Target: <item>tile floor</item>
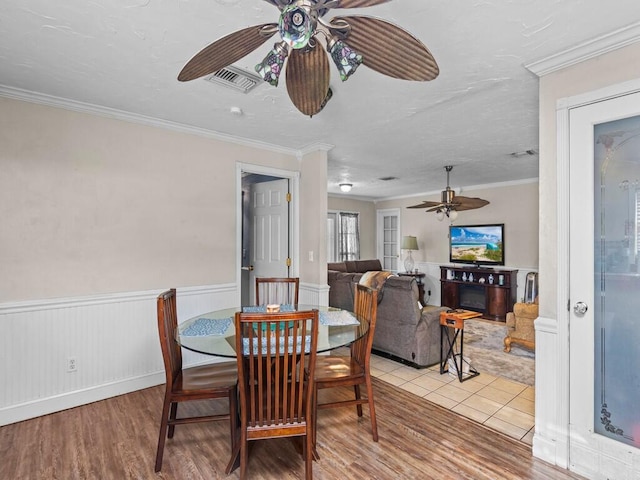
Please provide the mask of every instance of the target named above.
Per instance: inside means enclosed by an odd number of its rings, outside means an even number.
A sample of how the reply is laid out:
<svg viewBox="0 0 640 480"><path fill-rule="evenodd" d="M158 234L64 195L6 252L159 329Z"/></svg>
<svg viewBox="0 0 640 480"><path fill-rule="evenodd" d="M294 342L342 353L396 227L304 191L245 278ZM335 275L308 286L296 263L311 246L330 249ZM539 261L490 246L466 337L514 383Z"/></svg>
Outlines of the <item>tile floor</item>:
<svg viewBox="0 0 640 480"><path fill-rule="evenodd" d="M478 376L462 382L446 373L440 376L438 365L425 369L416 369L373 354L371 360L371 375L422 397L509 436L531 445L534 431L534 388L517 382L480 372Z"/></svg>

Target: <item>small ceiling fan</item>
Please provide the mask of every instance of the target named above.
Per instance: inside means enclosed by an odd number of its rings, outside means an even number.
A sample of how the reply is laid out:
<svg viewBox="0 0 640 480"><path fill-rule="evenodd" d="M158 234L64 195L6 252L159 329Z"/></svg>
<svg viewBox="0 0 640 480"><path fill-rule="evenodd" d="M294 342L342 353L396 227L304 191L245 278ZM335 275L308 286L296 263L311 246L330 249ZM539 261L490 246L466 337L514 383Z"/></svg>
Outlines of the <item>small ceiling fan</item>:
<svg viewBox="0 0 640 480"><path fill-rule="evenodd" d="M449 187L449 174L454 166L444 166L447 173L447 184L446 189L441 192L441 201L424 201L420 204L408 207L406 208L427 208L426 212L436 212L438 220L442 221L445 216L452 220L456 219L459 211L477 209L489 204L490 202L486 200L474 197L456 196L454 191Z"/></svg>
<svg viewBox="0 0 640 480"><path fill-rule="evenodd" d="M195 55L183 68L178 77L178 81L189 81L218 71L242 58L257 49L278 31L281 39L255 69L265 81L277 87L280 73L286 69L286 81L289 97L298 110L304 114L312 116L322 109L331 95L329 84L330 76L328 59L320 45L321 37L324 42L326 49L339 71L342 81L346 81L361 63L376 71L395 78L418 81L434 80L439 75L439 68L434 58L422 42L400 27L380 19L366 16L339 16L328 19L323 18L329 10L366 7L385 3L391 0L264 0L280 9L279 23L269 23L247 27L232 33L214 42Z"/></svg>

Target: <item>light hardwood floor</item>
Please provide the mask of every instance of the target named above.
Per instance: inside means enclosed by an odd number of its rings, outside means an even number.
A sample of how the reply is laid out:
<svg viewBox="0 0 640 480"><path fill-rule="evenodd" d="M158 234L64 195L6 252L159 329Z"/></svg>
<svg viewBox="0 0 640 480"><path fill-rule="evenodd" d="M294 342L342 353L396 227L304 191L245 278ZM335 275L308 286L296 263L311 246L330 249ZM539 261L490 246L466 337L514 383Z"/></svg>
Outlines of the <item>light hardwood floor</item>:
<svg viewBox="0 0 640 480"><path fill-rule="evenodd" d="M155 475L153 468L164 386L159 386L0 428L0 479L157 479L234 479L239 477L238 470L226 476L224 470L229 454L227 423L223 422L177 426L174 438L167 441L162 472ZM325 410L319 412L318 451L321 458L313 466L315 479L439 479L508 480L533 479L538 480L583 478L532 457L529 446L454 413L425 399L374 378L380 443L372 442L368 412L359 420L353 408ZM303 460L289 440L257 441L250 455L249 478L260 480L281 480L304 478ZM191 411L211 411L212 405L199 402L185 407ZM344 392L327 392L322 395L342 397Z"/></svg>

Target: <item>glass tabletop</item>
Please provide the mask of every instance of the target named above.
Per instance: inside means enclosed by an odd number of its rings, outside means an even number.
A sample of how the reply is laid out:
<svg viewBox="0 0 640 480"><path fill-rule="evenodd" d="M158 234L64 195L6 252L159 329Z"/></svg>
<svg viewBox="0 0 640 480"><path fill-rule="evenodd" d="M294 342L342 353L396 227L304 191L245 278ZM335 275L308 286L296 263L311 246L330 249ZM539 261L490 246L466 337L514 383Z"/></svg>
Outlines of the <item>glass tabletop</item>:
<svg viewBox="0 0 640 480"><path fill-rule="evenodd" d="M179 325L177 335L178 342L182 347L199 353L223 357L235 358L235 313L240 311L251 312L264 311L264 307L236 307L205 313L186 320ZM333 307L310 305L282 305L280 311L301 311L315 309L319 310L318 352L323 352L348 345L362 336L368 331L368 324L364 322L360 323L352 312Z"/></svg>

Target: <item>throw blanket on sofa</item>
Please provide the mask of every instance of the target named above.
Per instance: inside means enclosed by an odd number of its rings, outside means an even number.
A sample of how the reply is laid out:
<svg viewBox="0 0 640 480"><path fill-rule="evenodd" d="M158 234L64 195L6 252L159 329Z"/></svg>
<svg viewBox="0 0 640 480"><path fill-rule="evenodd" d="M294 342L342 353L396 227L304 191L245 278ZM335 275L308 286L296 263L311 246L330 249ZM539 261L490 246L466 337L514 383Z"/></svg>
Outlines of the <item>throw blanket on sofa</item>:
<svg viewBox="0 0 640 480"><path fill-rule="evenodd" d="M393 275L393 273L386 271L368 271L363 274L358 283L378 291L377 300L379 304L382 299L384 284L387 278Z"/></svg>

